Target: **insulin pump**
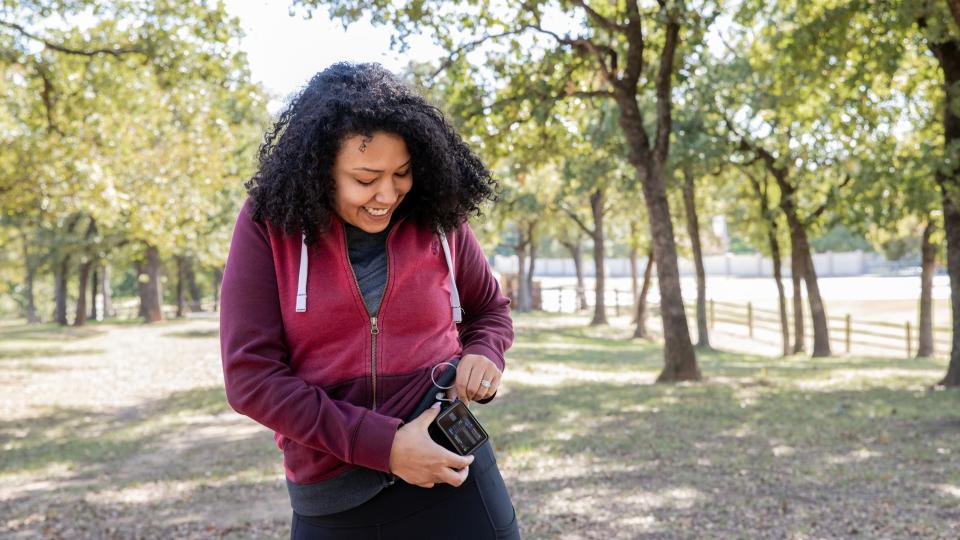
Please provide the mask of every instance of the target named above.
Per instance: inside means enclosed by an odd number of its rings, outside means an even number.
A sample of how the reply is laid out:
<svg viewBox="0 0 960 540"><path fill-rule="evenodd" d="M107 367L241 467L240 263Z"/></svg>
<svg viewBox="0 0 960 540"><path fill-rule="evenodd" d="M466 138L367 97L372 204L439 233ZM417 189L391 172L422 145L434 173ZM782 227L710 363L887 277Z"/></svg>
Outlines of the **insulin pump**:
<svg viewBox="0 0 960 540"><path fill-rule="evenodd" d="M435 400L441 402L441 411L428 428L428 432L433 441L455 453L465 456L471 454L488 440L488 435L476 418L464 403L458 399L451 400L445 397L445 391L454 385L445 386L440 384L430 373L434 384L439 390L435 395ZM448 362L444 362L434 367L434 371L439 365L448 364L454 368L443 374L442 379L453 379L448 373L455 373L456 366Z"/></svg>

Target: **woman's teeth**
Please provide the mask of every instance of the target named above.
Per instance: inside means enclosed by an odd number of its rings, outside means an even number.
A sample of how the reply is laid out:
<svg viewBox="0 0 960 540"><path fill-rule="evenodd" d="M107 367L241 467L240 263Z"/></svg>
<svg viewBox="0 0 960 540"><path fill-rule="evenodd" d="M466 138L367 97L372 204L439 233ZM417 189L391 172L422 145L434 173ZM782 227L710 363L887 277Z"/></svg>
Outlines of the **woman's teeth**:
<svg viewBox="0 0 960 540"><path fill-rule="evenodd" d="M387 214L389 210L389 208L378 209L374 209L364 206L363 209L369 213L374 216L381 217Z"/></svg>

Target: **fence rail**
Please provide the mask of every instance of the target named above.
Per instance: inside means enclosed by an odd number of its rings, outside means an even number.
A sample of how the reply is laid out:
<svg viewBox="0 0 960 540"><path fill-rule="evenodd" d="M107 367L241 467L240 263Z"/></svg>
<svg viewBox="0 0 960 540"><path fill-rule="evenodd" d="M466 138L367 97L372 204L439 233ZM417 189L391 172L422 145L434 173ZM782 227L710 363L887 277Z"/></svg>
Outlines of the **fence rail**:
<svg viewBox="0 0 960 540"><path fill-rule="evenodd" d="M909 358L917 351L919 335L916 327L908 320L902 323L855 318L849 314L842 316L827 316L827 322L832 344L842 345L844 352L850 353L853 346L880 348L901 347ZM708 327L712 329L718 323L742 327L749 338L754 338L757 331L781 333L779 310L755 306L750 302L742 304L710 299L707 304ZM587 305L581 305L577 300L577 287L554 286L541 288L537 296L540 310L559 312L573 312L592 308L594 291L584 290ZM605 306L616 315L626 314L634 308L632 291L613 289L606 291L604 298ZM933 331L933 351L949 351L952 345L952 331L950 327L934 326ZM695 318L695 303L685 302L688 317ZM793 329L792 309L786 313L791 334ZM808 314L804 316L805 329L812 329L812 323ZM650 314L657 315L659 306L649 303Z"/></svg>

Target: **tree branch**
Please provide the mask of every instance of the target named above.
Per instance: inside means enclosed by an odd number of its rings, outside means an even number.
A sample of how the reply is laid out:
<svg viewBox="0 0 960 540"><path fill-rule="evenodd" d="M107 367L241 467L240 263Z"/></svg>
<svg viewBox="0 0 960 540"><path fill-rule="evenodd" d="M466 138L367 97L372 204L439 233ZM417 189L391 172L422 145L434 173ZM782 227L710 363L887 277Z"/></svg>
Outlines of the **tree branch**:
<svg viewBox="0 0 960 540"><path fill-rule="evenodd" d="M592 237L594 236L594 230L586 225L575 213L564 205L560 205L560 209L565 213L587 234Z"/></svg>
<svg viewBox="0 0 960 540"><path fill-rule="evenodd" d="M0 20L0 26L4 26L12 29L24 36L35 41L42 43L48 48L59 52L67 54L91 57L103 54L108 54L118 58L126 54L130 54L134 53L145 54L144 51L136 47L122 47L87 49L79 49L56 43L32 33L28 31L22 26L16 23Z"/></svg>
<svg viewBox="0 0 960 540"><path fill-rule="evenodd" d="M844 179L836 189L831 189L828 193L825 201L804 220L804 227L808 226L821 216L833 201L835 193L846 186L852 179L851 175L847 174Z"/></svg>
<svg viewBox="0 0 960 540"><path fill-rule="evenodd" d="M486 35L476 40L464 44L452 51L436 71L432 74L431 78L436 78L439 74L452 65L455 60L464 52L469 52L486 41L493 39L497 39L511 35L522 33L528 28L522 26L521 28L500 33L501 34Z"/></svg>
<svg viewBox="0 0 960 540"><path fill-rule="evenodd" d="M626 27L601 15L592 8L583 0L573 0L572 4L579 6L586 12L589 17L602 27L612 32L622 32L626 31Z"/></svg>
<svg viewBox="0 0 960 540"><path fill-rule="evenodd" d="M611 47L597 43L587 38L580 37L574 38L563 36L544 28L539 24L528 24L523 28L528 28L552 37L560 44L569 46L582 55L593 54L599 65L604 76L609 83L615 84L617 79L607 62L606 57L610 57L614 71L616 68L616 53Z"/></svg>
<svg viewBox="0 0 960 540"><path fill-rule="evenodd" d="M628 44L627 59L627 64L623 78L623 84L632 89L635 89L643 68L643 55L645 44L642 25L642 19L636 2L632 0L627 0L627 9L628 20L626 32Z"/></svg>
<svg viewBox="0 0 960 540"><path fill-rule="evenodd" d="M674 64L675 53L679 40L679 23L672 16L667 24L665 42L661 55L656 82L657 112L657 128L654 149L655 162L662 167L666 160L669 148L669 136L672 128L671 121L671 112L672 104L671 87Z"/></svg>
<svg viewBox="0 0 960 540"><path fill-rule="evenodd" d="M945 0L949 8L954 20L958 27L960 27L960 0Z"/></svg>

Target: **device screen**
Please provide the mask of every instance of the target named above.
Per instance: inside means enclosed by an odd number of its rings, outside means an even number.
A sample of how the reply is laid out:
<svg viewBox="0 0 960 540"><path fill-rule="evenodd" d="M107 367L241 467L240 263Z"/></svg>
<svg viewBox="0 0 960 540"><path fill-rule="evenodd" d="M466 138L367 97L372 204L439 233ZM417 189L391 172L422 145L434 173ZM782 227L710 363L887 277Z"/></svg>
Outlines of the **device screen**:
<svg viewBox="0 0 960 540"><path fill-rule="evenodd" d="M461 455L466 455L472 452L487 440L487 434L463 402L457 402L441 414L437 419L437 423L446 437L456 448Z"/></svg>

